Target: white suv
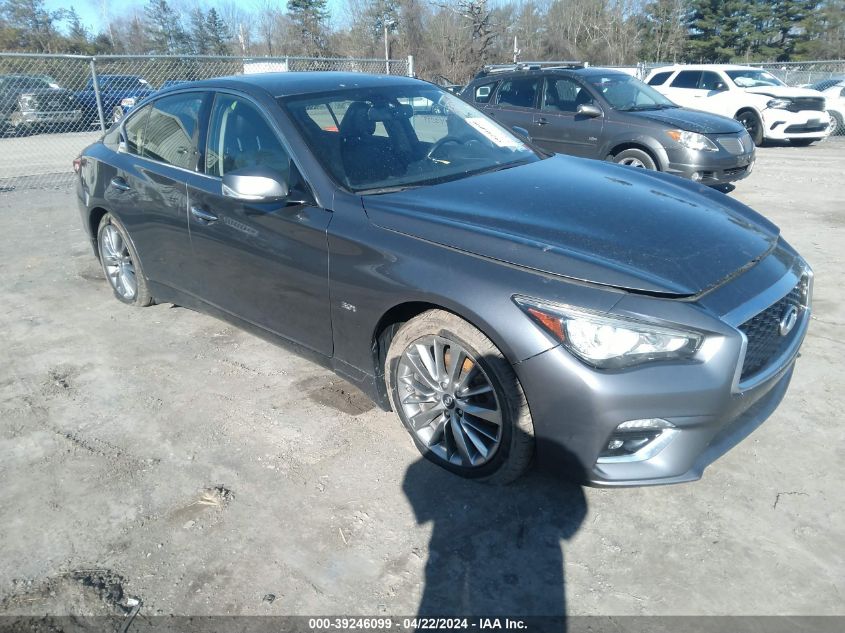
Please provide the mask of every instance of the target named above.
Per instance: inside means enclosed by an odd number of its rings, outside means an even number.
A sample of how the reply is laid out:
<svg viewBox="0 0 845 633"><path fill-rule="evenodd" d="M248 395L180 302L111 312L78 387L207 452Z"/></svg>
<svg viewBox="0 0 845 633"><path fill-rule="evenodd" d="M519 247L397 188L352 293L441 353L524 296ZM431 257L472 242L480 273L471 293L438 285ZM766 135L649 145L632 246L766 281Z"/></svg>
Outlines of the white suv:
<svg viewBox="0 0 845 633"><path fill-rule="evenodd" d="M732 65L684 65L656 68L648 76L647 83L679 105L734 118L745 126L757 146L765 140L787 140L796 145L806 145L824 138L828 134L829 118L826 112L824 95L815 90L789 87L767 71L757 68Z"/></svg>

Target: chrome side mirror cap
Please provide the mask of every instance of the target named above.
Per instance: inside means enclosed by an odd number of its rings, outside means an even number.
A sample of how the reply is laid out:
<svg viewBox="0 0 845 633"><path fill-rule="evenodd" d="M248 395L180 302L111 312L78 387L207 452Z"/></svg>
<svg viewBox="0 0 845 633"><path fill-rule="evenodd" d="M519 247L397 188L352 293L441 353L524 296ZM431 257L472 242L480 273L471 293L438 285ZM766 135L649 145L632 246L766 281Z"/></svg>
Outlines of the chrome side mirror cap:
<svg viewBox="0 0 845 633"><path fill-rule="evenodd" d="M262 167L251 167L224 174L222 181L222 194L227 197L245 201L268 201L281 200L287 198L289 194L289 186L286 177L281 173Z"/></svg>
<svg viewBox="0 0 845 633"><path fill-rule="evenodd" d="M593 118L602 116L602 110L597 106L593 104L580 104L577 109L577 113L581 115Z"/></svg>

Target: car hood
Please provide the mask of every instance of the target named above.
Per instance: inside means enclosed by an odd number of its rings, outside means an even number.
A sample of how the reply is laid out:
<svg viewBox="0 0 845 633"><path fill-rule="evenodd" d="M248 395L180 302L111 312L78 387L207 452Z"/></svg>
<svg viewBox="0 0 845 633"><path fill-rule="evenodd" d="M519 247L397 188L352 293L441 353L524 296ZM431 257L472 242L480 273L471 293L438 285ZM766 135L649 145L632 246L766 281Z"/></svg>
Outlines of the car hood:
<svg viewBox="0 0 845 633"><path fill-rule="evenodd" d="M805 88L800 88L785 86L763 86L759 87L743 88L746 92L773 97L795 98L802 97L814 97L818 98L824 96L818 91Z"/></svg>
<svg viewBox="0 0 845 633"><path fill-rule="evenodd" d="M702 134L722 134L739 133L744 129L742 125L733 119L700 111L678 107L661 110L650 110L626 113L639 118L665 124L671 127Z"/></svg>
<svg viewBox="0 0 845 633"><path fill-rule="evenodd" d="M363 196L363 204L372 224L466 252L578 280L660 295L692 296L715 285L764 257L777 243L778 228L743 205L722 194L678 178L605 162L558 155L539 162L436 185L385 194Z"/></svg>

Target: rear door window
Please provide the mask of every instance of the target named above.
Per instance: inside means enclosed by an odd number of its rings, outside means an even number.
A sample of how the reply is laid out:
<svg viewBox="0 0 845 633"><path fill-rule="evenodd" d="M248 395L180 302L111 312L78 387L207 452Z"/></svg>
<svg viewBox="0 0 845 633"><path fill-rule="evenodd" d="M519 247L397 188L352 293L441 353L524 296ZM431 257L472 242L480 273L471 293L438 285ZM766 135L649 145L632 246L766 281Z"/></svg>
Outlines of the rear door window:
<svg viewBox="0 0 845 633"><path fill-rule="evenodd" d="M199 114L204 97L203 93L188 93L163 98L156 101L149 115L141 155L154 160L185 169L195 170L197 165L197 137L199 125Z"/></svg>
<svg viewBox="0 0 845 633"><path fill-rule="evenodd" d="M698 87L701 76L701 71L681 71L672 82L671 87L676 88L697 89Z"/></svg>
<svg viewBox="0 0 845 633"><path fill-rule="evenodd" d="M502 81L501 85L496 95L496 105L524 108L533 108L538 90L540 77L522 77Z"/></svg>
<svg viewBox="0 0 845 633"><path fill-rule="evenodd" d="M152 106L148 105L130 116L123 127L126 144L126 149L128 153L140 156L143 150L147 123Z"/></svg>

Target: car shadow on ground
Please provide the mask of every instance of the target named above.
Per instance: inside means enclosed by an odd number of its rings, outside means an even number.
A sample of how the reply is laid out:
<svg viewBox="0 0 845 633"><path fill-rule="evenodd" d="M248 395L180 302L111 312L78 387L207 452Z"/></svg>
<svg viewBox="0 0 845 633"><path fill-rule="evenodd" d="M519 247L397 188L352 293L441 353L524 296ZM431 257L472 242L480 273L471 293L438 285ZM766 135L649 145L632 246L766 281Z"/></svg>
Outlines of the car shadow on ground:
<svg viewBox="0 0 845 633"><path fill-rule="evenodd" d="M409 467L404 478L403 489L420 525L432 523L432 531L418 616L556 616L555 630L565 631L566 609L563 542L575 535L588 510L581 486L533 471L509 486L499 487L460 478L421 458Z"/></svg>

